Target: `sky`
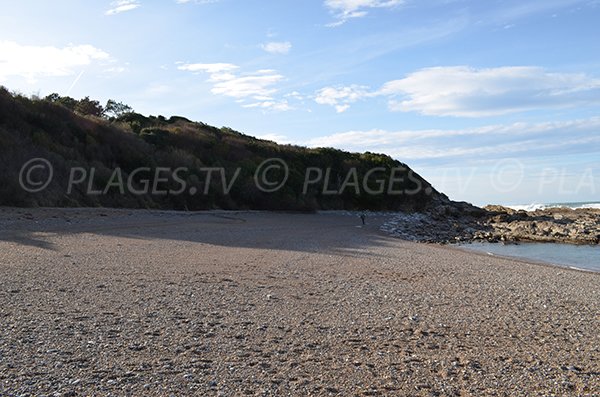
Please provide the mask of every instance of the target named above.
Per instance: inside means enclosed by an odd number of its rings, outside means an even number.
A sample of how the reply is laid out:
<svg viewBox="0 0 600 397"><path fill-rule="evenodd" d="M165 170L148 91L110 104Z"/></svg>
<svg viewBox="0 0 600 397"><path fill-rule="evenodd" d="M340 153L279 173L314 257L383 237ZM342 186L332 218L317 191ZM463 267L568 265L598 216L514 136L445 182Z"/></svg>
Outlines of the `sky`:
<svg viewBox="0 0 600 397"><path fill-rule="evenodd" d="M127 103L140 113L165 116L178 115L283 143L385 153L409 165L451 198L481 205L589 201L600 201L600 0L272 0L204 0L24 1L4 2L0 20L0 84L21 94L44 96L54 92L78 98L89 96L104 103L108 98Z"/></svg>

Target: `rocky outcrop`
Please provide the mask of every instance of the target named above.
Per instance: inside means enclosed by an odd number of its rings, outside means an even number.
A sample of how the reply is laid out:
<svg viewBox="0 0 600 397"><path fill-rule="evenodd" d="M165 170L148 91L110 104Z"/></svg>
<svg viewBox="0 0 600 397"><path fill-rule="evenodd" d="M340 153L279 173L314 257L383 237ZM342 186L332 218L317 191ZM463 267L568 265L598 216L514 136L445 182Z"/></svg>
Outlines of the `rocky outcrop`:
<svg viewBox="0 0 600 397"><path fill-rule="evenodd" d="M449 200L441 199L436 201L422 212L416 213L400 213L395 215L380 228L384 231L405 240L430 243L453 243L471 241L480 233L491 232L490 226L485 225L489 215L487 211L464 202L453 202Z"/></svg>
<svg viewBox="0 0 600 397"><path fill-rule="evenodd" d="M547 242L596 245L600 244L600 209L584 209L552 208L530 212L513 210L502 206L489 206L483 209L464 203L441 201L421 213L398 214L382 226L382 230L404 239L421 242L440 243L455 243L476 241L499 242Z"/></svg>
<svg viewBox="0 0 600 397"><path fill-rule="evenodd" d="M521 241L554 242L577 244L587 244L596 245L600 243L600 209L586 209L552 208L530 212L513 210L508 208L495 206L486 208L489 214L487 224L494 229L494 237L506 241Z"/></svg>

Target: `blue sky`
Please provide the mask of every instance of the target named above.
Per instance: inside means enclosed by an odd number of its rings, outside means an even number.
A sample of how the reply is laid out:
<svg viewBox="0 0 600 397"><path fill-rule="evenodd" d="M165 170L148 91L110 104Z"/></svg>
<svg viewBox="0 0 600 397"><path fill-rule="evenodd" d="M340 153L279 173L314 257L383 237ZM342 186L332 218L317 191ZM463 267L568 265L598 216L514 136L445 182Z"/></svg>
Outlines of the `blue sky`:
<svg viewBox="0 0 600 397"><path fill-rule="evenodd" d="M599 200L600 181L600 0L482 1L454 0L329 0L297 1L220 0L24 1L4 3L0 23L0 84L24 94L88 96L104 101L110 98L130 104L137 111L147 114L178 115L286 143L388 153L411 166L452 198L481 204L580 201Z"/></svg>

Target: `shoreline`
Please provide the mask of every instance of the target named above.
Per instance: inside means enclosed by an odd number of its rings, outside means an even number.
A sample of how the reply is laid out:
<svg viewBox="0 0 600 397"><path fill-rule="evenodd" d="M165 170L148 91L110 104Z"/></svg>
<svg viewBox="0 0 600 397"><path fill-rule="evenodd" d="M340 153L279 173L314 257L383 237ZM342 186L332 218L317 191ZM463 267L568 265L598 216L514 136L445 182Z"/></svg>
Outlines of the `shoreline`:
<svg viewBox="0 0 600 397"><path fill-rule="evenodd" d="M493 257L522 263L547 267L556 269L569 270L600 275L600 270L588 269L578 267L565 264L553 263L547 261L518 256L497 254L495 253L489 253L473 249L465 248L464 247L472 243L465 243L463 244L446 244L441 246L449 249L458 250L472 254L478 255L484 257ZM563 243L543 243L547 244L565 245L569 246L569 244ZM523 242L523 244L528 244L531 242ZM492 244L503 244L501 243L489 243Z"/></svg>

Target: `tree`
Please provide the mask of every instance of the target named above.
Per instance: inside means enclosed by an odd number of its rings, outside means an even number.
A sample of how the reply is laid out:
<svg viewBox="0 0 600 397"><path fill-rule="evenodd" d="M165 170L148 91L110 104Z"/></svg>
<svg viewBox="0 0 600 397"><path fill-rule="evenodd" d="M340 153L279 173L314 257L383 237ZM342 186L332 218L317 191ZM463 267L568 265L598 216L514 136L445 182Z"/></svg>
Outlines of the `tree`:
<svg viewBox="0 0 600 397"><path fill-rule="evenodd" d="M63 97L56 93L52 93L45 97L44 100L54 103L59 104L71 110L72 111L74 111L77 105L78 101L68 96L64 97Z"/></svg>
<svg viewBox="0 0 600 397"><path fill-rule="evenodd" d="M90 115L100 117L104 114L104 109L97 100L91 100L88 96L78 101L75 107L75 111L80 114L85 115Z"/></svg>
<svg viewBox="0 0 600 397"><path fill-rule="evenodd" d="M44 98L46 101L53 102L57 102L60 100L61 96L57 93L53 93L51 94L50 94Z"/></svg>
<svg viewBox="0 0 600 397"><path fill-rule="evenodd" d="M105 107L105 114L109 115L109 116L117 118L123 115L128 113L132 113L133 111L132 107L129 106L120 102L117 102L109 98Z"/></svg>

